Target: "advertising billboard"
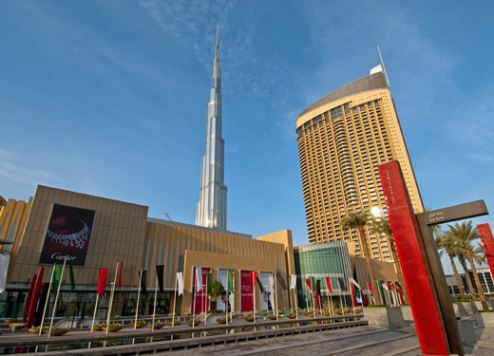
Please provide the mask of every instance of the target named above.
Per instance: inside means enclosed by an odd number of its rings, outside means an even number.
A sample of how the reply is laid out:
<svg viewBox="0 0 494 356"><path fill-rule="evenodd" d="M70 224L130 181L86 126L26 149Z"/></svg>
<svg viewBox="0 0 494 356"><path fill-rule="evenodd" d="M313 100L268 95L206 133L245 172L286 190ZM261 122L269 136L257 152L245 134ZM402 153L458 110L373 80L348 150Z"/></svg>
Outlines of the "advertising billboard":
<svg viewBox="0 0 494 356"><path fill-rule="evenodd" d="M84 266L94 219L95 211L86 209L78 208L55 204L51 215L40 258L40 263L52 264L55 263L61 263L65 260L73 265Z"/></svg>

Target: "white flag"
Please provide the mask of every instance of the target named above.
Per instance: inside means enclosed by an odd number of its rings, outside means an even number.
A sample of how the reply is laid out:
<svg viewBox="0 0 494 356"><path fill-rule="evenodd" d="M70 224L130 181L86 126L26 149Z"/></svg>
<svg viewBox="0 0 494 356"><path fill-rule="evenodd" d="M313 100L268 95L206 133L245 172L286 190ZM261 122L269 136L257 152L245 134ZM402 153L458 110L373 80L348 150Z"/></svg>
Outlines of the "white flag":
<svg viewBox="0 0 494 356"><path fill-rule="evenodd" d="M177 277L177 284L178 294L179 296L183 295L184 289L183 281L182 272L177 272L176 279Z"/></svg>
<svg viewBox="0 0 494 356"><path fill-rule="evenodd" d="M382 285L383 289L389 292L389 289L386 283L383 283Z"/></svg>
<svg viewBox="0 0 494 356"><path fill-rule="evenodd" d="M195 274L196 284L196 292L199 291L201 291L203 286L202 281L202 267L195 267L195 271L196 275Z"/></svg>
<svg viewBox="0 0 494 356"><path fill-rule="evenodd" d="M5 289L7 278L7 274L9 263L10 255L5 255L0 253L0 295Z"/></svg>
<svg viewBox="0 0 494 356"><path fill-rule="evenodd" d="M359 290L363 289L361 287L354 278L349 278L349 282L356 286Z"/></svg>
<svg viewBox="0 0 494 356"><path fill-rule="evenodd" d="M292 290L296 289L296 282L297 276L292 274L290 277L290 289Z"/></svg>

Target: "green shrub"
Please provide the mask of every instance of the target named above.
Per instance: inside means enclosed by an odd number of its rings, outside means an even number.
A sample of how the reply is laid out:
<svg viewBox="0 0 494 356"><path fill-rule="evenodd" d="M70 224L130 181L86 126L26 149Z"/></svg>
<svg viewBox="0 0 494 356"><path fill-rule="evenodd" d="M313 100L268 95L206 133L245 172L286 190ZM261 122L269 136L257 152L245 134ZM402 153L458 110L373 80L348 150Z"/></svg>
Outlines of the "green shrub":
<svg viewBox="0 0 494 356"><path fill-rule="evenodd" d="M66 328L52 328L51 333L52 336L62 336L68 332L70 330Z"/></svg>
<svg viewBox="0 0 494 356"><path fill-rule="evenodd" d="M251 313L247 314L246 314L243 316L246 321L250 322L254 322L254 315Z"/></svg>
<svg viewBox="0 0 494 356"><path fill-rule="evenodd" d="M223 317L216 318L216 322L219 324L226 324L226 317L223 316Z"/></svg>
<svg viewBox="0 0 494 356"><path fill-rule="evenodd" d="M14 318L7 318L3 321L7 324L15 323L16 321L16 319Z"/></svg>
<svg viewBox="0 0 494 356"><path fill-rule="evenodd" d="M32 326L32 327L28 329L28 333L29 332L33 334L38 335L40 330L40 327L38 326ZM49 327L45 326L44 325L42 332L42 334L46 334L48 331Z"/></svg>
<svg viewBox="0 0 494 356"><path fill-rule="evenodd" d="M155 329L159 329L163 328L166 324L164 321L156 321L154 327Z"/></svg>
<svg viewBox="0 0 494 356"><path fill-rule="evenodd" d="M136 324L135 325L137 329L139 329L145 327L147 325L146 321L142 320L138 320Z"/></svg>
<svg viewBox="0 0 494 356"><path fill-rule="evenodd" d="M24 323L10 323L9 326L12 332L16 331L17 330L22 329L26 327L26 324Z"/></svg>
<svg viewBox="0 0 494 356"><path fill-rule="evenodd" d="M191 318L187 321L189 326L197 326L201 324L201 320L199 318L195 318L195 320Z"/></svg>
<svg viewBox="0 0 494 356"><path fill-rule="evenodd" d="M94 331L101 331L106 330L106 323L96 323L94 326Z"/></svg>
<svg viewBox="0 0 494 356"><path fill-rule="evenodd" d="M112 323L114 324L110 324L108 328L108 331L114 333L112 332L117 332L122 329L122 325L119 323Z"/></svg>
<svg viewBox="0 0 494 356"><path fill-rule="evenodd" d="M290 313L287 313L286 317L290 319L294 319L296 318L296 314L292 312L288 312Z"/></svg>
<svg viewBox="0 0 494 356"><path fill-rule="evenodd" d="M275 314L270 314L266 316L271 320L276 320L277 318Z"/></svg>

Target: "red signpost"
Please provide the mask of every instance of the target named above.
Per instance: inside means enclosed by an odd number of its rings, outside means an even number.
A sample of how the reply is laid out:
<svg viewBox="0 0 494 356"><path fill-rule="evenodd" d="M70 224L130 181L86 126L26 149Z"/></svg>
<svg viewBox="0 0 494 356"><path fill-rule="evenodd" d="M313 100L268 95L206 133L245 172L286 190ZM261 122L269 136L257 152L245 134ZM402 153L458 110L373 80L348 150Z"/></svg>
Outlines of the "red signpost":
<svg viewBox="0 0 494 356"><path fill-rule="evenodd" d="M485 256L492 275L494 276L494 238L491 230L489 224L486 223L477 225L477 229L480 236L485 253Z"/></svg>
<svg viewBox="0 0 494 356"><path fill-rule="evenodd" d="M401 267L403 273L410 304L415 321L417 333L421 346L424 355L449 355L449 349L448 342L440 308L436 294L425 250L416 218L412 208L402 173L398 161L394 160L379 166L379 172L383 190L388 207L388 214Z"/></svg>

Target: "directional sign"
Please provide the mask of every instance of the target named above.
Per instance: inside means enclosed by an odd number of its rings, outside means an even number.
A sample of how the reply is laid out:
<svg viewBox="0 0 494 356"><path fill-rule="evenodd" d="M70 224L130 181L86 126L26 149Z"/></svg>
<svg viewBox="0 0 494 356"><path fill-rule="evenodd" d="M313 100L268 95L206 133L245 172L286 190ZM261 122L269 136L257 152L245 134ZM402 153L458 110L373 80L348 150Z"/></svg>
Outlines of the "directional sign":
<svg viewBox="0 0 494 356"><path fill-rule="evenodd" d="M471 202L432 211L425 212L417 215L419 217L423 219L427 225L433 225L445 223L464 219L476 217L489 214L485 202L482 200L477 200Z"/></svg>

